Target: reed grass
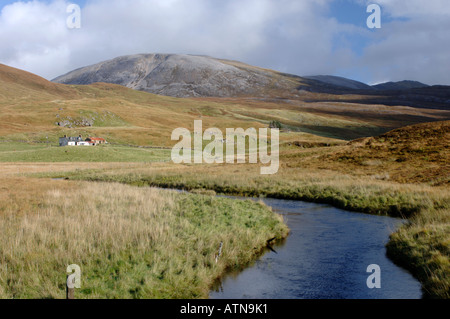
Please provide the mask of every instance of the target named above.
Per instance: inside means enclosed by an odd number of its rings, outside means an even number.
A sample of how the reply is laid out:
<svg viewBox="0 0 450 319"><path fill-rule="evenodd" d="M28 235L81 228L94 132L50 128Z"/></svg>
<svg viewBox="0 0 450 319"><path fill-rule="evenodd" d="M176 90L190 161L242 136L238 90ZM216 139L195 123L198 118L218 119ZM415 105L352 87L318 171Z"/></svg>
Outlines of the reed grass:
<svg viewBox="0 0 450 319"><path fill-rule="evenodd" d="M268 239L273 237L282 238L287 236L288 230L280 216L272 212L267 206L251 201L239 201L202 195L183 194L148 188L140 188L114 183L65 183L73 186L66 190L51 187L42 194L40 203L33 209L18 214L15 208L21 204L8 205L0 216L0 298L64 298L67 265L78 264L82 271L82 288L76 291L76 298L206 298L215 279L221 276L228 268L241 267L252 260L265 246ZM217 264L214 259L221 242L223 242L223 253Z"/></svg>

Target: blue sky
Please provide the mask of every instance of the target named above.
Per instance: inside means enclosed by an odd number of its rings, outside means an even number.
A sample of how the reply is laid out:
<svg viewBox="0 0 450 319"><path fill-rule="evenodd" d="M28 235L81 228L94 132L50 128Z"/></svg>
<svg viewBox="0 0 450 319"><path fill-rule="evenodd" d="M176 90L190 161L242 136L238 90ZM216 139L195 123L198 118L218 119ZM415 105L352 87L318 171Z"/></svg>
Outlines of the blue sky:
<svg viewBox="0 0 450 319"><path fill-rule="evenodd" d="M329 11L327 16L336 18L339 22L344 23L352 24L357 26L364 27L366 23L367 16L366 11L366 6L361 2L352 1L344 0L337 0L330 3Z"/></svg>
<svg viewBox="0 0 450 319"><path fill-rule="evenodd" d="M348 24L353 25L360 28L365 28L368 15L366 12L366 6L360 3L354 1L336 0L330 4L328 15L329 18L335 18L339 23L344 24ZM370 38L366 36L358 34L346 34L345 37L348 41L351 48L356 54L361 55L365 46L370 42ZM338 36L335 41L341 40Z"/></svg>
<svg viewBox="0 0 450 319"><path fill-rule="evenodd" d="M0 51L0 63L24 69L50 79L76 68L95 63L122 55L138 53L185 53L209 55L215 57L239 60L250 64L299 75L329 74L347 77L370 84L407 79L421 81L428 84L450 84L448 71L450 62L450 10L446 0L378 0L374 1L358 0L40 0L30 1L0 0L0 42L9 44ZM65 9L69 3L76 3L82 7L82 28L73 30L66 28L67 13ZM369 14L365 10L370 3L380 4L382 11L382 29L367 29L366 21Z"/></svg>

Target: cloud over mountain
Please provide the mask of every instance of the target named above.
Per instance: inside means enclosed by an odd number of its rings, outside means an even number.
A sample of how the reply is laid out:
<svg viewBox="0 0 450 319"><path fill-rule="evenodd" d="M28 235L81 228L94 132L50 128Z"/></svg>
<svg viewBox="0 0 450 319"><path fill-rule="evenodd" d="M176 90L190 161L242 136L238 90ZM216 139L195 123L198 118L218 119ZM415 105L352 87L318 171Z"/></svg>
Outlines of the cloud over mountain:
<svg viewBox="0 0 450 319"><path fill-rule="evenodd" d="M332 74L344 76L371 83L409 79L432 84L450 84L450 79L444 68L449 65L450 43L449 39L450 15L442 0L418 1L397 1L379 0L385 16L389 17L380 30L372 31L362 27L339 21L330 10L331 4L339 0L236 0L222 1L200 0L87 0L82 9L82 28L70 30L66 26L66 8L70 1L64 0L37 0L28 2L17 2L4 6L0 14L0 42L9 44L0 51L0 62L30 71L50 79L76 68L92 64L119 56L149 52L162 52L186 54L198 54L242 61L250 64L300 75ZM355 36L364 38L364 47L359 53L352 49L349 42ZM366 21L365 0L347 0L355 5L361 4L360 21Z"/></svg>

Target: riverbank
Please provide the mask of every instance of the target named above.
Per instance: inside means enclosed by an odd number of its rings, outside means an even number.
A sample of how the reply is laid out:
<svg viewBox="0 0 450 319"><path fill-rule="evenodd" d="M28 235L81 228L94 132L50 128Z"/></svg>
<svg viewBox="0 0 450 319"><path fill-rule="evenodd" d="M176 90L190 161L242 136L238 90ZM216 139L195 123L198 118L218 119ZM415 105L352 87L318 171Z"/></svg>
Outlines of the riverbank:
<svg viewBox="0 0 450 319"><path fill-rule="evenodd" d="M69 264L78 264L82 270L81 289L76 290L76 299L108 299L117 298L174 299L207 298L213 282L231 268L240 268L255 258L266 246L269 239L279 240L287 236L288 230L281 217L264 204L247 201L236 201L204 195L185 194L148 188L140 188L114 183L95 183L10 177L1 179L0 230L0 298L29 299L55 298L60 299L65 297L65 270ZM222 242L221 257L216 259Z"/></svg>
<svg viewBox="0 0 450 319"><path fill-rule="evenodd" d="M422 284L425 298L431 298L450 299L450 225L450 209L441 209L439 210L429 210L421 212L409 220L409 224L405 225L392 235L387 246L387 254L391 260L402 267L409 270Z"/></svg>

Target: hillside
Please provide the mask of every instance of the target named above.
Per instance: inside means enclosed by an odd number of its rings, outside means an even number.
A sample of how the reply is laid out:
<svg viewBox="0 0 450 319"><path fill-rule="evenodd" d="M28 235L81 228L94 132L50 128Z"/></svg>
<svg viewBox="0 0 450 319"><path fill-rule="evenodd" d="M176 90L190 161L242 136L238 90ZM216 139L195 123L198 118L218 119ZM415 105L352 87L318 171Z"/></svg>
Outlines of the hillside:
<svg viewBox="0 0 450 319"><path fill-rule="evenodd" d="M57 96L64 97L74 97L77 95L75 90L67 86L51 82L43 78L31 73L1 64L0 65L0 103L4 102L8 99L22 98L30 97L40 99Z"/></svg>
<svg viewBox="0 0 450 319"><path fill-rule="evenodd" d="M224 130L228 127L267 127L271 121L276 120L283 124L282 138L289 140L297 135L311 134L328 138L348 140L381 134L395 128L410 124L450 119L450 112L437 110L416 109L400 106L369 105L358 103L329 102L330 97L323 94L308 92L291 99L243 97L231 98L176 98L152 94L127 88L121 85L102 83L87 85L68 85L53 83L24 71L2 66L0 73L0 140L49 142L54 144L61 135L78 136L101 136L113 143L149 146L172 146L171 133L177 127L192 128L194 120L202 118L205 127L217 127ZM311 102L311 100L325 98L327 102ZM242 67L239 63L228 61L236 68ZM354 95L354 99L361 99L359 95Z"/></svg>
<svg viewBox="0 0 450 319"><path fill-rule="evenodd" d="M365 138L353 141L335 153L326 155L323 159L327 162L332 162L342 170L372 174L378 179L391 180L403 183L424 183L434 185L448 185L450 181L450 146L448 142L450 138L450 121L441 121L443 122L426 123L399 128L376 137Z"/></svg>

